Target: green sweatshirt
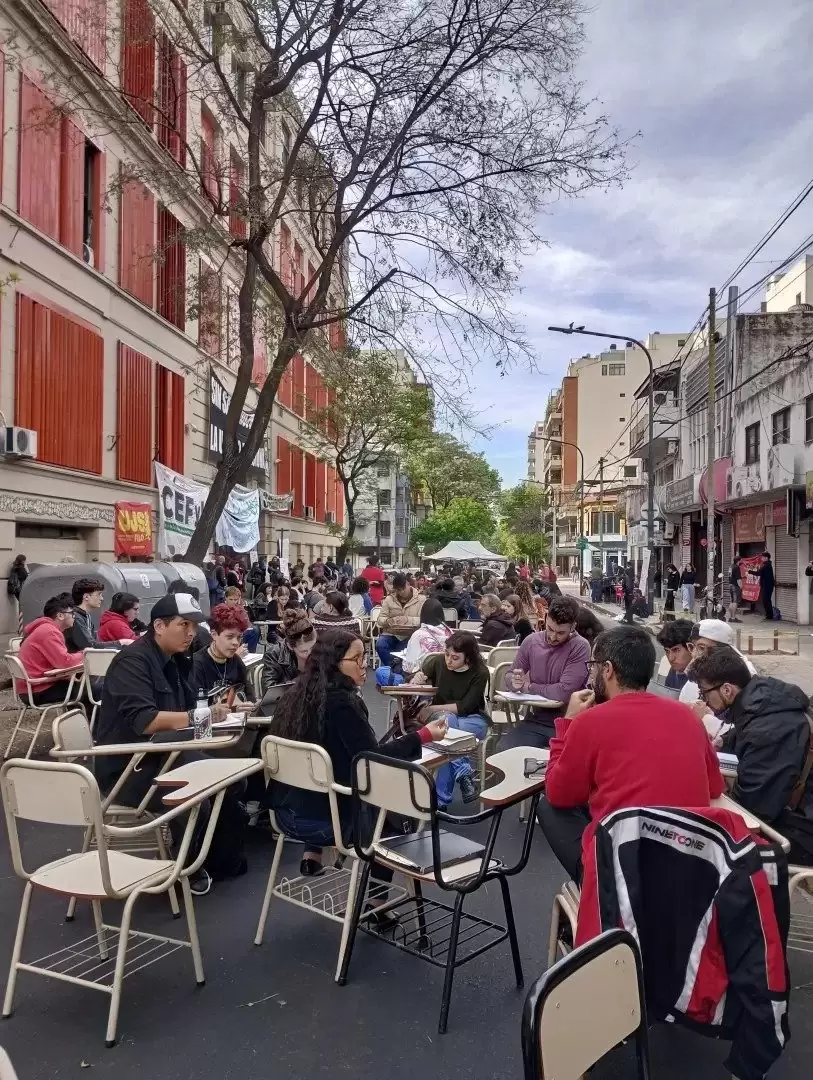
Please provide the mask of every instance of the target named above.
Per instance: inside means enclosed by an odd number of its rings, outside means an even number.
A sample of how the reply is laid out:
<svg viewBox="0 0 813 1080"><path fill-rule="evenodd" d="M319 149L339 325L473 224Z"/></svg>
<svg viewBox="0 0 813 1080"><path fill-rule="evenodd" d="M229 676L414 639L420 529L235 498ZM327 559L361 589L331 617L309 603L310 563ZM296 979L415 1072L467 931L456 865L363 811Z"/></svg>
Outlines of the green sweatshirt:
<svg viewBox="0 0 813 1080"><path fill-rule="evenodd" d="M469 669L462 671L452 671L447 668L444 654L435 654L427 657L421 668L438 690L433 700L433 704L456 704L458 716L485 715L485 695L489 677L487 668L483 666L477 669Z"/></svg>

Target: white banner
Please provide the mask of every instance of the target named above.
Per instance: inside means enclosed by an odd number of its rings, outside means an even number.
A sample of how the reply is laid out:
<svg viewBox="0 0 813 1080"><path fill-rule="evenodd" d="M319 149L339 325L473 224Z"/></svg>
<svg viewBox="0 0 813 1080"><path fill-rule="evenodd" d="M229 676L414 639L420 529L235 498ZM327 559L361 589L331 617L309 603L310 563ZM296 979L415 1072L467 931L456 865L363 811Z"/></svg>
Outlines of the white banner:
<svg viewBox="0 0 813 1080"><path fill-rule="evenodd" d="M157 551L161 558L168 559L177 554L185 554L209 491L208 487L173 471L156 461L155 466L156 483L159 491L159 520L157 542Z"/></svg>
<svg viewBox="0 0 813 1080"><path fill-rule="evenodd" d="M156 484L159 492L159 505L157 547L159 557L170 560L173 555L185 554L209 491L209 487L175 472L155 461ZM259 546L259 520L260 490L235 489L230 496L222 516L216 527L216 540L218 544L232 547L236 553L245 553Z"/></svg>
<svg viewBox="0 0 813 1080"><path fill-rule="evenodd" d="M236 553L245 553L259 546L260 539L259 528L260 494L259 490L235 489L230 495L216 529L216 538L218 545L231 547Z"/></svg>
<svg viewBox="0 0 813 1080"><path fill-rule="evenodd" d="M651 549L645 548L642 553L641 570L638 587L644 597L647 596L648 581L651 558Z"/></svg>

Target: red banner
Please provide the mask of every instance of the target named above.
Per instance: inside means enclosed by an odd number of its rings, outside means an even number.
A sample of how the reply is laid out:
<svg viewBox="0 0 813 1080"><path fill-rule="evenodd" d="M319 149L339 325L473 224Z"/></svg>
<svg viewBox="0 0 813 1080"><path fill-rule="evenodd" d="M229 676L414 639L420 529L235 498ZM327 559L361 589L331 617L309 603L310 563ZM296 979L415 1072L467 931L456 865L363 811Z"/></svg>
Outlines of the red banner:
<svg viewBox="0 0 813 1080"><path fill-rule="evenodd" d="M741 559L739 564L741 576L741 588L743 600L750 602L755 602L759 600L760 592L759 571L764 561L760 555Z"/></svg>
<svg viewBox="0 0 813 1080"><path fill-rule="evenodd" d="M765 542L765 505L758 505L734 510L734 537L735 543Z"/></svg>
<svg viewBox="0 0 813 1080"><path fill-rule="evenodd" d="M153 554L152 511L150 504L139 502L116 502L114 509L114 551L117 556L124 554L134 557L143 557Z"/></svg>

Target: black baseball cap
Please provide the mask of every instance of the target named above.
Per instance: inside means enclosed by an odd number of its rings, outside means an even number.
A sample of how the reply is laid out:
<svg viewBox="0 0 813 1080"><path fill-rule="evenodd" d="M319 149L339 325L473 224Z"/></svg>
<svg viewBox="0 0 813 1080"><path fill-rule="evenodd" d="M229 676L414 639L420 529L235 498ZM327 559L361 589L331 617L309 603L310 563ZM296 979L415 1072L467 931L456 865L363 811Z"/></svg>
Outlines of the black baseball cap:
<svg viewBox="0 0 813 1080"><path fill-rule="evenodd" d="M191 595L187 593L172 593L161 598L153 605L150 615L150 624L159 619L168 621L175 617L179 617L195 623L203 622L205 617L197 600Z"/></svg>

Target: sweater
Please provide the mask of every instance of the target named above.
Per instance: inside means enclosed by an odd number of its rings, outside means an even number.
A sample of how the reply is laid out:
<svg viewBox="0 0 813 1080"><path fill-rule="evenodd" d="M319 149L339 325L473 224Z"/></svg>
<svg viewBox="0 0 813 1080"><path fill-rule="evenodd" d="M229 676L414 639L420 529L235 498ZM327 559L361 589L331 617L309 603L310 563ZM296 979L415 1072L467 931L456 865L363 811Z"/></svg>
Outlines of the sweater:
<svg viewBox="0 0 813 1080"><path fill-rule="evenodd" d="M663 806L704 808L725 791L718 760L703 725L687 706L647 692L623 693L570 719L561 717L556 720L556 735L550 742L550 756L545 776L545 795L552 806L565 808L588 805L592 823L584 833L583 852L589 851L596 825L609 814L621 808Z"/></svg>
<svg viewBox="0 0 813 1080"><path fill-rule="evenodd" d="M530 693L544 696L555 701L562 701L566 707L573 692L587 686L588 674L587 662L590 656L590 647L587 641L577 634L561 645L549 645L545 630L527 636L520 646L513 667L530 675ZM532 712L533 719L544 724L551 724L556 714L551 708Z"/></svg>
<svg viewBox="0 0 813 1080"><path fill-rule="evenodd" d="M485 665L461 671L452 671L447 667L444 654L433 654L426 658L421 669L430 679L432 684L437 690L432 703L437 705L453 704L457 706L457 716L485 715L485 696L489 675Z"/></svg>
<svg viewBox="0 0 813 1080"><path fill-rule="evenodd" d="M361 573L361 577L369 582L369 594L374 606L382 603L385 595L385 587L384 589L385 576L383 571L380 567L374 566L367 566Z"/></svg>
<svg viewBox="0 0 813 1080"><path fill-rule="evenodd" d="M42 616L25 627L23 640L20 646L19 659L31 679L40 679L48 670L82 666L82 653L68 651L64 635L55 621ZM54 679L34 685L33 692L38 693L62 680ZM19 693L26 692L26 684L21 680L16 680L16 687Z"/></svg>
<svg viewBox="0 0 813 1080"><path fill-rule="evenodd" d="M98 639L104 642L116 642L122 640L135 640L137 636L133 631L125 616L107 609L101 615Z"/></svg>

